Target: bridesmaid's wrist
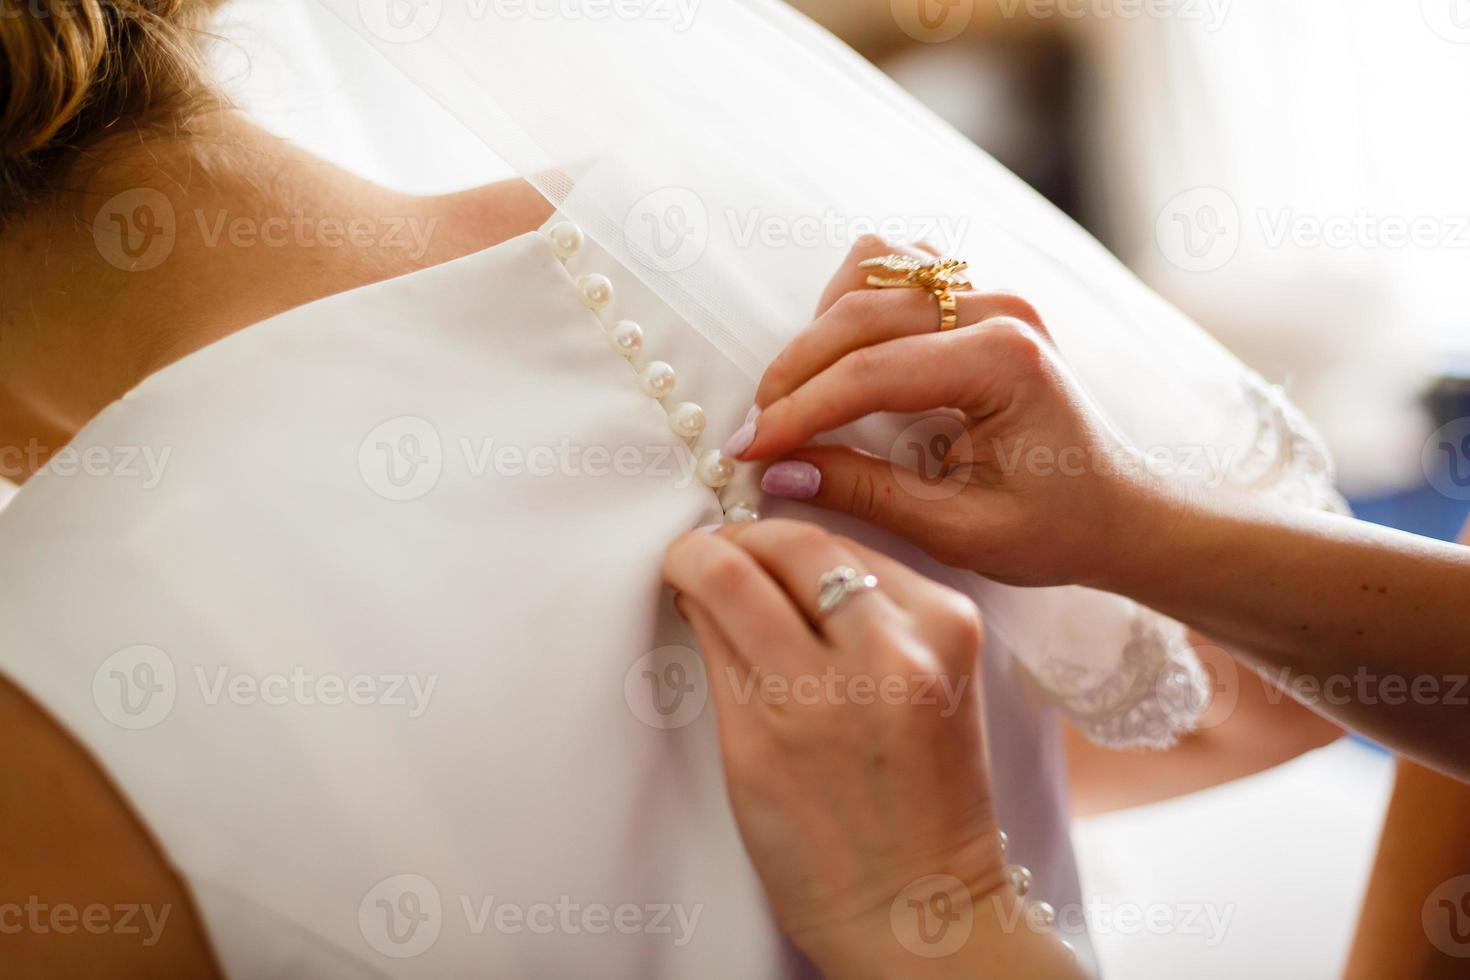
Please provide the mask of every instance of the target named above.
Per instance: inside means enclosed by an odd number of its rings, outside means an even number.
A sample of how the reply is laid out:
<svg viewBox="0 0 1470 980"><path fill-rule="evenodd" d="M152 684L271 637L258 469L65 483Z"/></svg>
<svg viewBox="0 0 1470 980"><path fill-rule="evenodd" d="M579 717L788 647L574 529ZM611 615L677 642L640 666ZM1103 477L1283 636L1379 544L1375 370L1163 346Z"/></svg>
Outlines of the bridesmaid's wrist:
<svg viewBox="0 0 1470 980"><path fill-rule="evenodd" d="M1186 552L1205 517L1205 508L1189 488L1159 476L1144 472L1115 489L1115 501L1109 509L1113 516L1104 536L1103 554L1096 577L1080 584L1140 600L1154 592L1160 582L1176 575L1181 555Z"/></svg>
<svg viewBox="0 0 1470 980"><path fill-rule="evenodd" d="M895 884L892 890L871 903L866 913L792 938L827 980L924 980L974 975L955 971L955 965L971 962L965 950L975 927L999 896L1014 896L1007 882L1004 848L998 830L990 830L969 842L942 864L938 871Z"/></svg>
<svg viewBox="0 0 1470 980"><path fill-rule="evenodd" d="M866 941L855 942L840 954L814 961L825 980L974 980L978 977L1004 977L1013 980L1084 980L1088 975L1053 924L1040 921L1027 903L1002 881L970 897L963 907L950 906L940 913L952 917L943 923L931 908L927 922L919 924L917 910L886 914L871 923Z"/></svg>

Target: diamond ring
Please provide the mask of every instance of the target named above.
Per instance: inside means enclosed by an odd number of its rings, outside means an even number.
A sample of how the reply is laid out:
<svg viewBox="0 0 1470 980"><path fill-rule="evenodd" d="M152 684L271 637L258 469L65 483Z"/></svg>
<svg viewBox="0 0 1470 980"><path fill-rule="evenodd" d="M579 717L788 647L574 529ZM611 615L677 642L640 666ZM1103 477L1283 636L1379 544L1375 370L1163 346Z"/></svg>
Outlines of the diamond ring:
<svg viewBox="0 0 1470 980"><path fill-rule="evenodd" d="M835 611L854 594L878 588L878 579L869 573L865 575L848 566L839 566L821 575L819 586L819 594L817 608L819 615L826 616Z"/></svg>

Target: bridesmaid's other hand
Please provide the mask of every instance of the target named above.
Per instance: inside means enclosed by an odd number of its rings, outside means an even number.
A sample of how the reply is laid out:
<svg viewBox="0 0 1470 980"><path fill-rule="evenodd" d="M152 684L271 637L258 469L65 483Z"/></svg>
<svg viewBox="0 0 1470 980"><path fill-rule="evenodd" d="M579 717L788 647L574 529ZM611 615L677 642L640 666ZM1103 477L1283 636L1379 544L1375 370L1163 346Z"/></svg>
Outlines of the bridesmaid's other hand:
<svg viewBox="0 0 1470 980"><path fill-rule="evenodd" d="M854 515L905 536L948 565L973 569L1000 581L1029 585L1103 582L1164 490L1123 437L1108 423L1064 363L1037 312L1026 301L1008 294L957 292L959 328L940 333L936 299L923 289L867 289L859 261L892 252L924 253L867 239L857 245L823 296L817 319L770 364L757 393L759 416L727 445L727 453L746 460L778 460L762 483L768 492ZM812 438L879 411L944 414L963 435L954 439L938 480L908 470L902 460L877 457L844 446L808 445Z"/></svg>
<svg viewBox="0 0 1470 980"><path fill-rule="evenodd" d="M667 552L663 574L699 641L716 710L725 776L736 821L780 926L829 978L976 976L975 969L1013 964L1006 977L1070 976L1075 963L1057 936L1022 925L1015 897L1006 886L1001 841L992 809L977 683L982 627L971 600L878 553L804 522L769 520L682 535ZM825 615L818 606L822 574L842 566L877 578L879 587L855 592ZM932 909L946 921L930 917L942 940L905 931ZM924 944L952 942L947 950Z"/></svg>

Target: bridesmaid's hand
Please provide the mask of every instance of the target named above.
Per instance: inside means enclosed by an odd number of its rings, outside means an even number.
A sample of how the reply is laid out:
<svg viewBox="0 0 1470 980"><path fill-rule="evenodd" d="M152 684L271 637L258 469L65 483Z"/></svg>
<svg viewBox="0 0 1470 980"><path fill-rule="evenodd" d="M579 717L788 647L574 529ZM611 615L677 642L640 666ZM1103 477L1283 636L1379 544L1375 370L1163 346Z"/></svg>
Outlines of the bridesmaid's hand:
<svg viewBox="0 0 1470 980"><path fill-rule="evenodd" d="M828 977L973 976L986 966L1012 977L1067 977L1076 964L1055 934L1027 927L1005 882L1002 846L991 805L977 683L982 627L973 602L882 555L802 522L770 520L683 535L668 550L663 573L700 642L717 717L726 780L737 824L783 930ZM878 588L856 592L825 616L818 611L819 580L839 565L878 577Z"/></svg>
<svg viewBox="0 0 1470 980"><path fill-rule="evenodd" d="M1164 490L1120 434L1113 429L1070 373L1037 313L1027 302L1009 294L956 293L960 328L939 333L937 301L923 289L869 289L858 261L892 252L924 255L916 250L869 239L859 243L825 292L817 319L769 366L757 393L758 416L727 443L726 453L747 460L783 460L768 470L762 485L770 493L849 513L897 532L949 565L972 569L997 580L1024 585L1103 584ZM907 470L902 460L870 456L845 446L808 446L810 439L875 412L935 413L950 417L957 434L937 482Z"/></svg>

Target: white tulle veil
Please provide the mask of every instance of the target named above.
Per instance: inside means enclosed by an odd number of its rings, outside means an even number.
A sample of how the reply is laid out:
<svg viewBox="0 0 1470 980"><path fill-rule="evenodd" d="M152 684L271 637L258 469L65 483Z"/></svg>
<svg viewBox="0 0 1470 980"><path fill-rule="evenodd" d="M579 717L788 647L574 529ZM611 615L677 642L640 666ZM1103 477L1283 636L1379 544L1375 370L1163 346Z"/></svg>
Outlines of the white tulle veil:
<svg viewBox="0 0 1470 980"><path fill-rule="evenodd" d="M905 239L926 238L969 261L977 286L1018 291L1036 302L1067 357L1110 417L1140 448L1208 492L1249 490L1325 507L1334 503L1329 462L1315 437L1280 395L1139 282L1079 227L819 28L771 0L302 0L286 6L238 0L225 17L224 75L238 84L240 98L277 128L383 182L408 189L436 191L520 173L753 379L808 318L820 290L856 235L869 229ZM1163 743L1192 722L1204 705L1200 668L1177 626L1119 599L1077 589L1025 591L996 587L988 593L988 615L1044 687L1094 738L1114 744Z"/></svg>

